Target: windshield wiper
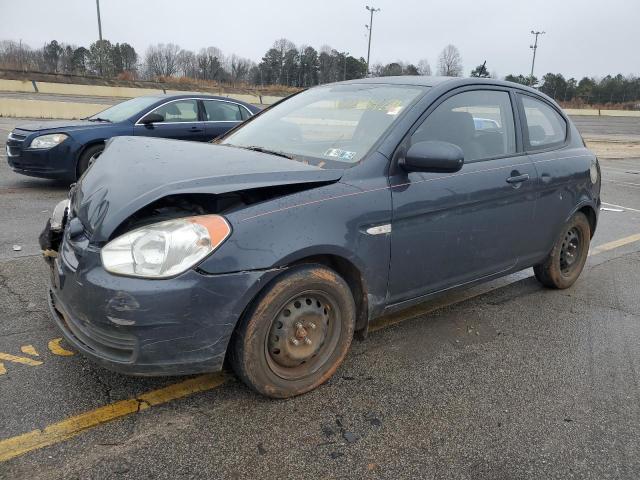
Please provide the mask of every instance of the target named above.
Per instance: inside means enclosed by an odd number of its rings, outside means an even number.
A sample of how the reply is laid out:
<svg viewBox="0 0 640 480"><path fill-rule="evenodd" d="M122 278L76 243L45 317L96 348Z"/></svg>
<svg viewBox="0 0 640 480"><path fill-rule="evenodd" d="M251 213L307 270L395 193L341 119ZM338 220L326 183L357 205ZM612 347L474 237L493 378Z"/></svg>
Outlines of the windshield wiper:
<svg viewBox="0 0 640 480"><path fill-rule="evenodd" d="M240 147L249 150L278 156L283 157L289 159L293 159L293 157L283 152L271 150L258 146L248 146L244 147Z"/></svg>
<svg viewBox="0 0 640 480"><path fill-rule="evenodd" d="M94 117L92 118L87 118L88 121L97 122L103 122L112 123L112 121L111 120L99 117Z"/></svg>

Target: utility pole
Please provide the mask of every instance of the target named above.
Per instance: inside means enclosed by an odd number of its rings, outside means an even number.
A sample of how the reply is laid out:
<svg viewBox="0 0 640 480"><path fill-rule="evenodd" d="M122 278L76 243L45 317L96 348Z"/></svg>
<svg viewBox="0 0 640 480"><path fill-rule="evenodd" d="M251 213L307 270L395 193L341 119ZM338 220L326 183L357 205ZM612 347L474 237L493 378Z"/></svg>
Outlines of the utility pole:
<svg viewBox="0 0 640 480"><path fill-rule="evenodd" d="M99 31L99 40L102 41L102 31L101 24L100 9L100 5L99 1L101 0L96 0L97 14L98 25Z"/></svg>
<svg viewBox="0 0 640 480"><path fill-rule="evenodd" d="M536 57L536 53L538 46L538 37L541 35L545 34L547 32L541 31L537 31L531 30L531 34L536 36L535 37L535 41L533 45L530 45L530 47L533 51L533 56L531 69L530 80L530 85L533 86L534 72L535 61Z"/></svg>
<svg viewBox="0 0 640 480"><path fill-rule="evenodd" d="M367 5L366 8L370 13L370 21L369 25L365 25L368 30L369 34L368 42L367 65L366 63L367 71L367 75L369 75L369 69L370 55L371 43L372 31L373 17L374 13L378 12L381 10L378 8L371 7Z"/></svg>
<svg viewBox="0 0 640 480"><path fill-rule="evenodd" d="M344 57L344 67L343 80L346 80L346 73L347 63L347 59L350 54L350 52L342 52L342 53Z"/></svg>

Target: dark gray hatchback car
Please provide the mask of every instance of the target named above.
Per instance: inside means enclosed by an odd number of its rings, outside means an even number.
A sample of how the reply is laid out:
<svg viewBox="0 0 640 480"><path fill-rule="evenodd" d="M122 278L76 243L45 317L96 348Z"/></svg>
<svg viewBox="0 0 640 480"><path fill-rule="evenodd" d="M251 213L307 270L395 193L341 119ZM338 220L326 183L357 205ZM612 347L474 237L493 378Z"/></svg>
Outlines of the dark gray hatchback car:
<svg viewBox="0 0 640 480"><path fill-rule="evenodd" d="M110 141L103 154L72 189L69 201L60 202L40 240L51 267L50 305L53 316L65 336L80 352L109 368L128 374L170 375L219 370L225 359L248 385L267 396L286 397L310 391L331 377L345 357L355 332L364 337L371 319L442 294L533 266L537 279L550 288L567 288L575 282L583 268L597 221L600 202L600 169L596 158L586 147L574 125L552 100L532 89L501 81L428 77L393 77L353 81L316 87L296 95L259 114L211 145L150 138L119 137Z"/></svg>

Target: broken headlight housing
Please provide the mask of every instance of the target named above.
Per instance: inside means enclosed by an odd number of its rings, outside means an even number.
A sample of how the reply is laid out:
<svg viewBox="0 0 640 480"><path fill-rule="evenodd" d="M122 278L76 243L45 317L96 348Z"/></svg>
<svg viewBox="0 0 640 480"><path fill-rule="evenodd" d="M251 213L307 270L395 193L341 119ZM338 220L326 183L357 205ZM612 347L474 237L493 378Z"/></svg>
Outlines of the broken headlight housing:
<svg viewBox="0 0 640 480"><path fill-rule="evenodd" d="M103 247L101 251L102 264L107 271L114 274L137 277L159 279L172 277L182 273L194 266L219 247L230 235L231 229L225 218L218 215L203 215L170 220L144 226L128 232L116 238Z"/></svg>

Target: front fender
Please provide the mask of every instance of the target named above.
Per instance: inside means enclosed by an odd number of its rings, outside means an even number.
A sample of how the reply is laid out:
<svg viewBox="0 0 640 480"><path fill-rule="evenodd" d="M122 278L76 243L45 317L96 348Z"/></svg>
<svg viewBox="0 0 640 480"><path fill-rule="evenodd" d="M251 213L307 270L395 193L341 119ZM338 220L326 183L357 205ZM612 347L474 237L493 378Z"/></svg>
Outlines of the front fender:
<svg viewBox="0 0 640 480"><path fill-rule="evenodd" d="M230 238L198 267L202 271L213 274L284 267L308 258L329 255L346 259L358 269L369 295L383 300L386 296L390 254L390 234L372 235L366 232L367 227L391 223L391 196L384 177L356 187L343 183L337 183L298 193L253 206L227 216L233 230Z"/></svg>

